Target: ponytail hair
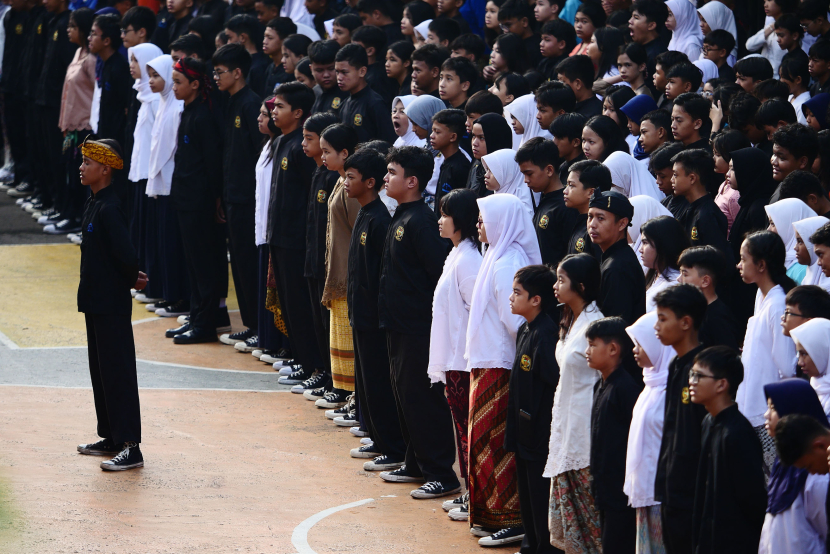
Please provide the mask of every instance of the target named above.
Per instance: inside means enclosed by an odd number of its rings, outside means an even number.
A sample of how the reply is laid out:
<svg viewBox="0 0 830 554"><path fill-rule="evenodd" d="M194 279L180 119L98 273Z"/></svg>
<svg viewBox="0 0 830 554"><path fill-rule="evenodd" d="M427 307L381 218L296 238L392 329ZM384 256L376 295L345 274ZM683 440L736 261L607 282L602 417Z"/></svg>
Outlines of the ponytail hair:
<svg viewBox="0 0 830 554"><path fill-rule="evenodd" d="M787 269L785 265L786 251L783 241L779 235L767 230L752 232L745 237L748 252L756 264L762 260L766 263L767 270L773 282L783 288L787 293L797 285L786 273Z"/></svg>
<svg viewBox="0 0 830 554"><path fill-rule="evenodd" d="M585 307L589 305L598 298L601 281L601 272L599 262L591 255L583 253L568 255L560 262L558 268L568 275L570 282L570 287L581 296ZM564 340L574 320L574 315L569 305L562 306L559 338Z"/></svg>

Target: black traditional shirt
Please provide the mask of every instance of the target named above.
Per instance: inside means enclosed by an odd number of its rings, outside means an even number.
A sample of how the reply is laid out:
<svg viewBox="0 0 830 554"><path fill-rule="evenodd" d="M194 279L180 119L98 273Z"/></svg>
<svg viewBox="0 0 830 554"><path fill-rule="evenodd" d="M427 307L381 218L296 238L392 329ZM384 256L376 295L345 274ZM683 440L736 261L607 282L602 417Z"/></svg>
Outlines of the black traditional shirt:
<svg viewBox="0 0 830 554"><path fill-rule="evenodd" d="M364 206L358 212L350 240L348 264L347 300L350 325L357 330L367 330L379 328L378 305L379 283L384 248L389 226L392 220L387 208L379 197Z"/></svg>

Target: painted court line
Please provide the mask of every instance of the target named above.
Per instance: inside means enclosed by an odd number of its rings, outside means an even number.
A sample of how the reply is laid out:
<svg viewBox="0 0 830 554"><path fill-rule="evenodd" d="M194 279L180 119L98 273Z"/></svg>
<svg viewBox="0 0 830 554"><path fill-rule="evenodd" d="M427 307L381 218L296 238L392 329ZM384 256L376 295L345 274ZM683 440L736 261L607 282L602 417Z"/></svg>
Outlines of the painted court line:
<svg viewBox="0 0 830 554"><path fill-rule="evenodd" d="M139 390L152 391L206 391L229 392L275 393L287 393L291 390L251 389L206 388L189 388L149 387L139 387ZM90 386L83 387L79 386L43 385L0 383L0 387L15 387L38 388L64 389L77 390L91 390Z"/></svg>
<svg viewBox="0 0 830 554"><path fill-rule="evenodd" d="M294 530L292 534L292 543L298 554L317 554L310 546L308 542L308 533L314 525L323 519L337 512L351 508L360 506L375 501L371 498L366 499L338 506L324 510L308 518L299 524Z"/></svg>

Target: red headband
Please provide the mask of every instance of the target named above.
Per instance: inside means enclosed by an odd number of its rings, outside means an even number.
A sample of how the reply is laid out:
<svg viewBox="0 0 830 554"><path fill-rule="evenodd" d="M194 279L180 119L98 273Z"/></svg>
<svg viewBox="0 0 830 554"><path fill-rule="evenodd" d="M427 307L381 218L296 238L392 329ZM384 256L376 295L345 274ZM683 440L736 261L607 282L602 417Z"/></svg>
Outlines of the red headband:
<svg viewBox="0 0 830 554"><path fill-rule="evenodd" d="M202 97L210 101L209 93L211 89L211 84L206 75L191 68L182 63L185 58L182 58L174 64L173 69L185 75L191 81L195 80L200 82Z"/></svg>

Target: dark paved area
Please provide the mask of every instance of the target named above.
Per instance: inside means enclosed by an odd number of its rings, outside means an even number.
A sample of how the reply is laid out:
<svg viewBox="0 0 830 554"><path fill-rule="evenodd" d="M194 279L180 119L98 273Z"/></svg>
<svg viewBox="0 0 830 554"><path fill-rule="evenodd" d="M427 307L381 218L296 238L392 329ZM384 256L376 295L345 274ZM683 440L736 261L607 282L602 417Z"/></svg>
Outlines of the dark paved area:
<svg viewBox="0 0 830 554"><path fill-rule="evenodd" d="M0 245L68 243L67 237L63 235L49 235L43 232L41 226L26 212L15 204L17 199L9 196L6 191L0 191Z"/></svg>

